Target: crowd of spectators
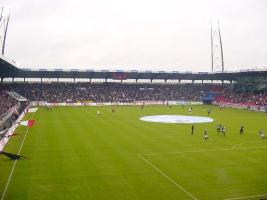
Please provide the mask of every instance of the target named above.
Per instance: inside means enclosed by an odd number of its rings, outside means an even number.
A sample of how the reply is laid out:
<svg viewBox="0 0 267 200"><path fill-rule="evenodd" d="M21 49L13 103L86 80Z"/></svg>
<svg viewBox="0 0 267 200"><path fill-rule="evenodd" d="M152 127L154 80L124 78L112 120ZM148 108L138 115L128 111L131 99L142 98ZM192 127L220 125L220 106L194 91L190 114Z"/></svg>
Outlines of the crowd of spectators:
<svg viewBox="0 0 267 200"><path fill-rule="evenodd" d="M55 103L60 102L82 102L86 101L99 102L123 102L146 101L155 101L178 100L198 101L201 100L201 95L210 87L207 85L205 86L201 84L162 84L131 84L127 83L123 84L119 83L48 83L24 83L22 84L15 83L11 84L5 85L5 89L16 92L32 101L46 101Z"/></svg>
<svg viewBox="0 0 267 200"><path fill-rule="evenodd" d="M71 103L78 102L118 102L152 101L202 101L202 97L209 92L213 92L215 96L214 100L218 102L227 103L234 103L263 106L267 104L267 90L257 94L247 93L237 93L231 85L211 84L194 84L190 83L182 84L166 84L122 83L64 83L60 82L58 83L8 83L0 85L0 91L6 90L10 91L14 91L25 97L31 101L46 101L52 103L67 102ZM8 110L16 101L6 94L2 92L0 98L1 98L0 107L0 114Z"/></svg>
<svg viewBox="0 0 267 200"><path fill-rule="evenodd" d="M255 90L255 92L239 92L241 91L237 88L234 88L230 89L229 87L225 87L222 91L218 92L214 100L216 102L224 103L239 104L250 106L267 106L267 88L266 88L262 90Z"/></svg>
<svg viewBox="0 0 267 200"><path fill-rule="evenodd" d="M0 117L16 104L17 102L16 100L4 92L0 92Z"/></svg>
<svg viewBox="0 0 267 200"><path fill-rule="evenodd" d="M267 94L263 93L258 94L240 93L223 93L218 95L217 95L214 100L217 102L224 103L241 104L249 106L266 106L267 104Z"/></svg>

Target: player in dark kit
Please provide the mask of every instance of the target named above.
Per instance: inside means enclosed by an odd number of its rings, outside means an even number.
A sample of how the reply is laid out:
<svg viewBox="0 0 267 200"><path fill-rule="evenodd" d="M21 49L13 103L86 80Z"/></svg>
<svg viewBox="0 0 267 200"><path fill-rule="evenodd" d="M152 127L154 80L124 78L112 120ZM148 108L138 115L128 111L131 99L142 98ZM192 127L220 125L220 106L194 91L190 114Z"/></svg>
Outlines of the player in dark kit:
<svg viewBox="0 0 267 200"><path fill-rule="evenodd" d="M115 108L112 108L112 113L115 113Z"/></svg>
<svg viewBox="0 0 267 200"><path fill-rule="evenodd" d="M241 124L240 131L240 135L243 135L244 130L244 126L242 125Z"/></svg>
<svg viewBox="0 0 267 200"><path fill-rule="evenodd" d="M207 130L204 130L204 139L207 140L208 138Z"/></svg>
<svg viewBox="0 0 267 200"><path fill-rule="evenodd" d="M192 125L191 130L191 135L195 134L194 133L194 127L195 129L194 125Z"/></svg>
<svg viewBox="0 0 267 200"><path fill-rule="evenodd" d="M211 113L211 109L208 109L208 115L209 117Z"/></svg>
<svg viewBox="0 0 267 200"><path fill-rule="evenodd" d="M217 133L220 133L221 128L221 124L217 124L216 129L217 127Z"/></svg>
<svg viewBox="0 0 267 200"><path fill-rule="evenodd" d="M222 132L225 137L225 127L226 126L222 125L220 130L221 134Z"/></svg>

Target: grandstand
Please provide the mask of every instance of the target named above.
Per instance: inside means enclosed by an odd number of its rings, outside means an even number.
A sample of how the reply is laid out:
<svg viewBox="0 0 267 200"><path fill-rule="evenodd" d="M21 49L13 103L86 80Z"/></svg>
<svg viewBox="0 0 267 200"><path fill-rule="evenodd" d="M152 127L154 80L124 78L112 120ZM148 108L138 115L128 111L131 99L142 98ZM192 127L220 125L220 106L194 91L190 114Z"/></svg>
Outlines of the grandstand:
<svg viewBox="0 0 267 200"><path fill-rule="evenodd" d="M201 72L197 73L187 72L167 72L163 71L157 72L147 71L143 72L135 71L112 71L104 70L100 71L88 70L63 70L59 69L51 70L39 69L41 70L20 69L13 63L2 57L0 62L1 64L1 74L2 90L8 90L20 93L32 101L39 101L53 103L80 103L84 102L101 103L106 103L148 101L160 102L173 101L203 101L206 103L213 103L238 104L245 106L260 106L263 111L266 104L266 93L267 83L266 78L267 74L267 70L251 70L236 72L227 72L207 73ZM57 92L57 97L51 97ZM96 80L102 80L102 82L96 82ZM114 84L114 80L120 82ZM74 86L71 82L76 83Z"/></svg>

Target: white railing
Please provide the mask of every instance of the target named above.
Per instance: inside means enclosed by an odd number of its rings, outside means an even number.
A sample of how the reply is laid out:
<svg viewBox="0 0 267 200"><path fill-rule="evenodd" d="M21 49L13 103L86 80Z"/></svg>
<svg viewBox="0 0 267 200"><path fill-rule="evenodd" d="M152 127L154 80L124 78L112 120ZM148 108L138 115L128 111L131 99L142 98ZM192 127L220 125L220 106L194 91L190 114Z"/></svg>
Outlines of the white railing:
<svg viewBox="0 0 267 200"><path fill-rule="evenodd" d="M17 127L19 126L19 122L22 120L26 113L28 108L30 107L28 105L20 115L14 124L10 127L6 133L6 135L12 135ZM0 151L2 151L7 143L10 137L3 137L0 141Z"/></svg>

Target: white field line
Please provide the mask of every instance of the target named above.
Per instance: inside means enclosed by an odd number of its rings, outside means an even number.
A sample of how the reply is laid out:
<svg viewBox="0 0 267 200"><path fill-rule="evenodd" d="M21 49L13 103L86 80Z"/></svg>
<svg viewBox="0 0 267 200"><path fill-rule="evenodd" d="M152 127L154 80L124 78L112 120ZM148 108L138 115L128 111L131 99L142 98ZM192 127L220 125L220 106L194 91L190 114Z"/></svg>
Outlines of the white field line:
<svg viewBox="0 0 267 200"><path fill-rule="evenodd" d="M258 144L263 142L258 142L260 141L256 142L250 142L240 143L232 146L232 149L234 149L243 145L248 144Z"/></svg>
<svg viewBox="0 0 267 200"><path fill-rule="evenodd" d="M242 197L228 198L223 200L233 200L246 199L256 197L262 197L267 196L267 194L259 194L261 195L257 195L249 196Z"/></svg>
<svg viewBox="0 0 267 200"><path fill-rule="evenodd" d="M247 143L241 143L239 144L234 145L230 148L233 149L234 149Z"/></svg>
<svg viewBox="0 0 267 200"><path fill-rule="evenodd" d="M165 155L171 154L175 154L192 153L197 153L208 152L225 151L232 151L243 150L258 149L267 148L267 145L263 145L265 146L252 147L242 148L232 148L234 147L230 148L219 149L203 150L187 151L178 151L170 152L160 153L156 153L144 154L144 153L141 155L148 156Z"/></svg>
<svg viewBox="0 0 267 200"><path fill-rule="evenodd" d="M141 159L149 165L156 171L172 183L181 190L194 200L198 200L197 198L190 193L184 188L179 184L176 182L163 172L157 167L150 162L142 156L143 155L138 154L138 157Z"/></svg>
<svg viewBox="0 0 267 200"><path fill-rule="evenodd" d="M13 165L12 168L12 169L10 173L6 184L3 192L1 198L1 200L4 200L5 196L7 192L8 187L10 183L13 173L17 163L17 160L15 160ZM27 134L29 130L29 127L27 127L27 129L23 138L22 142L20 146L20 150L19 148L18 154L20 154L24 144L26 137ZM33 117L35 113L34 113L32 117L33 119Z"/></svg>

